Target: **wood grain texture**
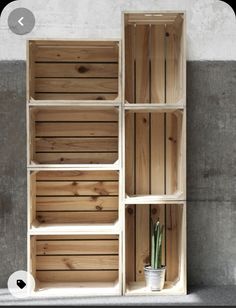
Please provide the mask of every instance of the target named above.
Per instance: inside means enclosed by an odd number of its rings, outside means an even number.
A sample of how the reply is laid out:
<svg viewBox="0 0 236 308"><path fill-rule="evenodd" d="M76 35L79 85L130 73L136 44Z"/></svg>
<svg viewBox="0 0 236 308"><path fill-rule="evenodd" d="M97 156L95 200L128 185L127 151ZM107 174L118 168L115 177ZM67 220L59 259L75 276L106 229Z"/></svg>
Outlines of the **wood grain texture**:
<svg viewBox="0 0 236 308"><path fill-rule="evenodd" d="M118 256L114 255L102 255L104 256L96 255L97 256L91 255L84 256L36 256L36 264L37 270L84 270L88 269L95 270L118 270Z"/></svg>
<svg viewBox="0 0 236 308"><path fill-rule="evenodd" d="M49 123L42 122L38 123L37 121L36 126L36 137L74 137L98 137L102 136L117 137L118 135L118 127L117 123L99 123L94 122L90 123L82 122L75 123L71 122Z"/></svg>
<svg viewBox="0 0 236 308"><path fill-rule="evenodd" d="M90 254L92 255L115 254L115 255L119 253L119 244L117 240L101 240L99 241L90 239L92 240L70 240L66 241L62 240L62 241L58 240L52 241L37 241L36 246L36 255L71 255Z"/></svg>
<svg viewBox="0 0 236 308"><path fill-rule="evenodd" d="M50 212L49 211L45 212L41 211L40 212L36 212L36 218L39 223L42 224L46 223L47 224L65 224L69 223L78 224L103 224L114 223L118 218L118 211L106 211L84 212L78 211L80 212L68 211L58 212L54 211Z"/></svg>
<svg viewBox="0 0 236 308"><path fill-rule="evenodd" d="M93 77L107 77L118 78L118 64L106 63L78 63L80 64L72 63L35 63L35 77L68 77L80 77L84 78Z"/></svg>
<svg viewBox="0 0 236 308"><path fill-rule="evenodd" d="M37 271L36 274L37 279L41 282L60 282L64 283L71 282L114 282L118 277L118 270L111 270L113 271L105 270L99 271L93 270L85 271L87 270L77 271L67 271L63 270L57 271L53 271L49 270L51 271Z"/></svg>
<svg viewBox="0 0 236 308"><path fill-rule="evenodd" d="M62 171L58 170L60 171L41 171L36 174L36 177L37 181L42 181L44 180L49 181L53 181L74 180L84 180L82 181L89 180L117 180L119 179L119 175L117 171L81 171L76 170L68 171Z"/></svg>
<svg viewBox="0 0 236 308"><path fill-rule="evenodd" d="M103 109L98 109L94 108L90 109L86 108L66 107L66 108L61 107L61 108L57 107L49 108L46 107L38 109L36 116L36 121L41 122L62 122L69 121L78 122L82 121L103 122L118 122L118 114L115 109L111 108Z"/></svg>
<svg viewBox="0 0 236 308"><path fill-rule="evenodd" d="M35 87L35 92L43 92L62 93L66 92L75 93L86 92L95 93L99 92L104 93L108 92L109 93L118 93L118 84L117 79L93 78L38 78Z"/></svg>
<svg viewBox="0 0 236 308"><path fill-rule="evenodd" d="M102 102L105 100L114 100L118 97L118 93L70 93L35 93L34 99L37 101L38 100L55 100L55 105L58 100L64 101L65 105L68 102L76 100L96 100L99 105L100 100Z"/></svg>
<svg viewBox="0 0 236 308"><path fill-rule="evenodd" d="M118 182L101 181L97 182L78 182L74 181L54 182L46 182L42 181L37 183L37 196L45 196L66 195L71 196L90 195L88 196L95 195L118 195Z"/></svg>
<svg viewBox="0 0 236 308"><path fill-rule="evenodd" d="M37 211L99 211L97 212L106 211L111 211L118 210L118 197L103 197L97 196L87 197L83 196L81 197L64 197L58 196L54 197L50 197L36 197L36 207Z"/></svg>
<svg viewBox="0 0 236 308"><path fill-rule="evenodd" d="M61 46L37 46L35 53L35 62L50 62L54 61L59 62L113 62L118 62L118 46L86 46L86 44L83 46L72 46L74 45L64 47L62 42Z"/></svg>

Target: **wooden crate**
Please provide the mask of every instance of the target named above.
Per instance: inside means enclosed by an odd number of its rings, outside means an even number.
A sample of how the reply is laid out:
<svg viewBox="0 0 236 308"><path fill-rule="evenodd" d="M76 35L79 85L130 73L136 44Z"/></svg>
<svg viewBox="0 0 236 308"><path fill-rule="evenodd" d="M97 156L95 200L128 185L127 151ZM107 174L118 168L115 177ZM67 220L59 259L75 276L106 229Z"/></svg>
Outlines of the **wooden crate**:
<svg viewBox="0 0 236 308"><path fill-rule="evenodd" d="M27 98L29 102L35 102L48 101L52 102L61 101L84 101L82 102L96 101L99 105L99 101L104 101L111 102L116 100L120 101L120 56L119 41L78 41L48 40L30 40L28 47L28 89Z"/></svg>
<svg viewBox="0 0 236 308"><path fill-rule="evenodd" d="M78 171L74 170L64 171L59 170L55 171L51 170L43 171L29 171L29 205L30 213L29 222L30 228L36 232L50 232L63 230L63 232L79 230L90 231L92 229L107 228L112 230L112 227L115 226L119 218L119 172L115 171Z"/></svg>
<svg viewBox="0 0 236 308"><path fill-rule="evenodd" d="M166 200L186 200L186 175L186 150L185 146L186 142L186 125L185 112L180 110L166 112L162 112L161 109L143 110L137 110L133 108L125 111L125 157L126 203L135 203L149 202L151 203Z"/></svg>
<svg viewBox="0 0 236 308"><path fill-rule="evenodd" d="M83 295L81 296L100 295L120 295L120 272L119 261L120 250L119 235L100 235L96 234L94 235L35 235L30 237L30 263L29 267L31 273L34 277L36 282L36 290L43 295L46 296L49 291L50 294L61 295L72 294L76 296Z"/></svg>
<svg viewBox="0 0 236 308"><path fill-rule="evenodd" d="M31 107L29 113L29 159L28 164L60 165L71 164L114 164L118 159L119 127L118 111L116 107L107 108L103 109L78 107L43 107Z"/></svg>
<svg viewBox="0 0 236 308"><path fill-rule="evenodd" d="M124 51L123 55L124 61L124 86L125 102L132 104L166 104L185 105L186 97L186 84L185 33L185 22L183 13L172 13L148 12L146 13L128 13L124 14Z"/></svg>
<svg viewBox="0 0 236 308"><path fill-rule="evenodd" d="M178 295L186 293L186 203L180 201L176 203L144 205L129 205L126 207L125 220L125 234L124 243L125 249L124 260L125 278L124 276L125 294L130 295L144 294L157 295ZM143 268L146 264L150 264L150 221L156 222L159 217L161 223L165 225L164 238L164 242L162 254L163 265L166 265L166 279L163 291L150 291L146 289L145 285Z"/></svg>

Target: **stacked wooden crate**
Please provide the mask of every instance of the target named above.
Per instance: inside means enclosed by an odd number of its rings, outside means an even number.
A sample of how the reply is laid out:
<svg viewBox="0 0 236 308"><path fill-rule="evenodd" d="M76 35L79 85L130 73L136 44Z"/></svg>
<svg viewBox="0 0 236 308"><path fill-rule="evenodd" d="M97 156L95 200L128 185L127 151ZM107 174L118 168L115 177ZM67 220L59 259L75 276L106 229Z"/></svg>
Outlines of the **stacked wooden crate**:
<svg viewBox="0 0 236 308"><path fill-rule="evenodd" d="M28 266L36 281L36 290L43 294L50 292L80 295L121 295L121 215L120 173L121 169L120 151L121 87L120 41L78 41L36 40L29 41L28 74L28 102L27 106L28 130L28 163L29 259Z"/></svg>
<svg viewBox="0 0 236 308"><path fill-rule="evenodd" d="M123 13L123 52L119 40L94 41L35 40L28 42L28 89L27 93L28 167L28 267L35 279L37 293L85 295L154 294L184 294L186 290L186 155L186 116L185 17L183 12ZM163 261L167 268L165 288L160 292L150 292L145 288L143 268L150 260L150 221L159 219L165 226L165 242L163 246Z"/></svg>

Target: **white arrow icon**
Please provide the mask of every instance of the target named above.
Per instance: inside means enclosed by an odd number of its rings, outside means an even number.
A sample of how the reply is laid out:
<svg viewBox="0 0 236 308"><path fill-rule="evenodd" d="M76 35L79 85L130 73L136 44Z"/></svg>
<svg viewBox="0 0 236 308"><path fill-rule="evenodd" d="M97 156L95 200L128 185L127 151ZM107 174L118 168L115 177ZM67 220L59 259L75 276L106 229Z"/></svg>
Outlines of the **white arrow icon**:
<svg viewBox="0 0 236 308"><path fill-rule="evenodd" d="M18 22L21 26L25 26L24 25L22 22L22 21L24 18L25 17L21 17L18 21Z"/></svg>

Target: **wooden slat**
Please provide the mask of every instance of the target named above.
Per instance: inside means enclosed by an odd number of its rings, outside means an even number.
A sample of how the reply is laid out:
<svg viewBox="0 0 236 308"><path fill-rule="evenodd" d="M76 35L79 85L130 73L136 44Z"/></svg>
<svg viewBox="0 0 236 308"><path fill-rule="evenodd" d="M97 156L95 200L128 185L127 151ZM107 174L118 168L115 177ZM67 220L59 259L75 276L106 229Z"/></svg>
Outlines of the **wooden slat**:
<svg viewBox="0 0 236 308"><path fill-rule="evenodd" d="M61 137L65 136L76 137L81 137L83 136L88 137L101 136L118 137L118 127L117 123L85 123L87 122L81 123L82 122L74 123L69 123L71 122L63 123L64 122L58 123L45 123L41 122L36 124L36 137Z"/></svg>
<svg viewBox="0 0 236 308"><path fill-rule="evenodd" d="M151 67L151 103L164 103L165 99L165 25L156 25L151 27L151 42L150 47Z"/></svg>
<svg viewBox="0 0 236 308"><path fill-rule="evenodd" d="M38 196L44 196L42 195L49 196L66 195L70 196L91 195L118 195L118 182L110 182L106 181L96 182L78 182L74 181L56 182L43 182L37 182L36 192Z"/></svg>
<svg viewBox="0 0 236 308"><path fill-rule="evenodd" d="M62 100L66 105L66 101L69 103L74 100L97 100L99 105L99 101L110 100L114 100L117 98L118 94L118 93L70 93L36 93L34 97L35 100Z"/></svg>
<svg viewBox="0 0 236 308"><path fill-rule="evenodd" d="M86 224L103 223L114 223L118 218L118 212L116 211L111 211L105 212L107 211L85 212L71 212L73 211L68 212L62 211L64 212L58 212L52 211L54 212L37 212L36 218L39 223L55 224L66 223L76 223L81 224L88 223Z"/></svg>
<svg viewBox="0 0 236 308"><path fill-rule="evenodd" d="M177 188L177 156L178 138L177 134L178 132L177 117L173 114L166 114L166 194L172 194L176 192Z"/></svg>
<svg viewBox="0 0 236 308"><path fill-rule="evenodd" d="M36 275L37 279L41 282L60 282L64 283L71 282L114 282L118 277L118 271L112 270L113 271L105 270L99 271L93 270L95 271L88 271L85 270L81 271L37 271Z"/></svg>
<svg viewBox="0 0 236 308"><path fill-rule="evenodd" d="M136 114L136 194L149 194L149 114L141 114ZM138 25L136 28L136 38L135 42L136 50L136 103L142 102L143 103L149 103L149 50L149 26ZM136 208L136 280L139 281L144 279L143 266L149 262L149 232L150 218L149 213L150 205L143 205Z"/></svg>
<svg viewBox="0 0 236 308"><path fill-rule="evenodd" d="M183 68L180 66L184 64L181 60L181 35L180 30L183 29L172 25L166 25L166 32L169 34L166 38L166 88L167 86L166 93L166 102L169 104L173 104L178 102L181 98L183 94Z"/></svg>
<svg viewBox="0 0 236 308"><path fill-rule="evenodd" d="M179 227L180 221L178 221L179 215L178 215L180 208L180 206L173 204L169 204L167 205L166 206L166 267L167 265L166 274L166 279L169 281L174 281L178 278L179 270L179 256L180 258L179 252L180 254L179 247Z"/></svg>
<svg viewBox="0 0 236 308"><path fill-rule="evenodd" d="M36 205L37 211L96 211L100 212L106 210L104 211L118 210L118 197L100 197L95 196L91 197L69 197L71 198L65 197L36 197Z"/></svg>
<svg viewBox="0 0 236 308"><path fill-rule="evenodd" d="M47 121L51 122L66 121L88 121L105 122L118 121L118 114L115 109L105 109L99 110L94 108L90 109L80 108L81 109L71 107L69 108L58 108L52 107L54 108L42 108L37 111L36 117L36 121L41 121L39 122Z"/></svg>
<svg viewBox="0 0 236 308"><path fill-rule="evenodd" d="M118 254L119 250L119 244L117 240L100 240L102 241L94 240L83 240L81 241L77 240L63 241L58 240L54 241L37 241L36 246L36 255L71 255L90 254L94 255L105 254Z"/></svg>
<svg viewBox="0 0 236 308"><path fill-rule="evenodd" d="M80 79L72 78L40 78L36 80L35 89L36 92L63 92L70 92L74 93L83 92L105 92L118 93L118 83L117 79L94 78L78 78Z"/></svg>
<svg viewBox="0 0 236 308"><path fill-rule="evenodd" d="M160 113L151 113L151 166L150 170L151 174L151 193L154 195L165 195L165 143L164 114ZM165 103L165 25L152 25L151 28L151 77L151 103ZM159 219L161 224L165 225L165 205L151 205L151 218L154 223ZM164 238L162 248L162 264L165 265L165 240Z"/></svg>
<svg viewBox="0 0 236 308"><path fill-rule="evenodd" d="M111 240L117 240L119 239L119 235L109 234L95 234L91 235L37 235L37 241L41 241L41 240L45 241L54 240L106 240L104 239Z"/></svg>
<svg viewBox="0 0 236 308"><path fill-rule="evenodd" d="M136 103L149 103L149 47L149 26L143 25L137 25L136 28L136 32L135 34L136 38L135 42L136 60Z"/></svg>
<svg viewBox="0 0 236 308"><path fill-rule="evenodd" d="M64 153L36 153L35 158L36 156L36 160L42 164L111 164L115 162L118 158L118 154L116 153Z"/></svg>
<svg viewBox="0 0 236 308"><path fill-rule="evenodd" d="M98 64L94 63L82 63L78 64L74 63L73 64L69 63L35 63L35 77L81 77L85 78L90 77L118 77L118 64L106 63L102 63Z"/></svg>
<svg viewBox="0 0 236 308"><path fill-rule="evenodd" d="M118 138L36 138L36 152L98 152L102 151L106 152L118 152Z"/></svg>
<svg viewBox="0 0 236 308"><path fill-rule="evenodd" d="M88 46L88 44L84 44L84 46L72 46L74 45L64 47L62 42L61 46L37 46L35 56L35 61L49 62L53 61L60 62L66 61L64 62L118 62L118 46Z"/></svg>
<svg viewBox="0 0 236 308"><path fill-rule="evenodd" d="M36 177L37 181L47 180L56 181L69 180L67 181L74 180L108 180L118 180L118 172L116 171L81 171L73 170L71 171L41 171L36 174Z"/></svg>
<svg viewBox="0 0 236 308"><path fill-rule="evenodd" d="M114 256L104 255L103 256L97 255L96 256L90 255L84 256L36 256L36 264L37 270L87 270L85 269L97 270L118 269L118 256Z"/></svg>

